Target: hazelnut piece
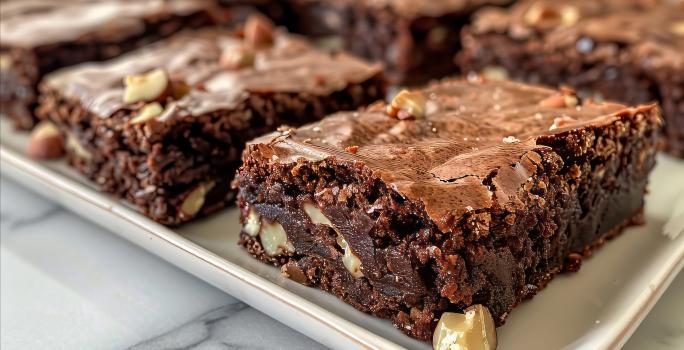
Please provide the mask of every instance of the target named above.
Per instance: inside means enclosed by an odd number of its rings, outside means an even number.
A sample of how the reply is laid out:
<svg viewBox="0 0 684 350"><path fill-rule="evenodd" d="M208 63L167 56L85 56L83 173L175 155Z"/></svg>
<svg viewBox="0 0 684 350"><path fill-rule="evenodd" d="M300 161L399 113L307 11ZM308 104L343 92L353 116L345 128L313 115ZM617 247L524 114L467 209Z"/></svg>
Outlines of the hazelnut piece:
<svg viewBox="0 0 684 350"><path fill-rule="evenodd" d="M254 237L258 235L261 228L261 218L258 212L254 208L250 208L244 224L243 229L248 235Z"/></svg>
<svg viewBox="0 0 684 350"><path fill-rule="evenodd" d="M560 93L554 94L550 96L539 102L539 106L554 108L573 108L579 105L580 101L574 90L566 88L561 88Z"/></svg>
<svg viewBox="0 0 684 350"><path fill-rule="evenodd" d="M66 141L65 148L70 151L77 156L83 159L88 160L92 158L92 154L82 145L76 137L71 134L67 132L67 136Z"/></svg>
<svg viewBox="0 0 684 350"><path fill-rule="evenodd" d="M674 23L673 23L671 27L671 31L675 34L684 37L684 21L679 21Z"/></svg>
<svg viewBox="0 0 684 350"><path fill-rule="evenodd" d="M125 89L123 99L123 103L133 103L141 101L153 101L159 98L167 89L169 82L167 73L162 69L157 69L141 75L130 75L125 77L124 80Z"/></svg>
<svg viewBox="0 0 684 350"><path fill-rule="evenodd" d="M482 305L478 304L469 307L465 309L464 314L448 312L442 314L433 335L433 350L439 350L465 349L472 350L492 350L497 348L496 330L493 318L487 308Z"/></svg>
<svg viewBox="0 0 684 350"><path fill-rule="evenodd" d="M207 182L209 183L201 184L189 193L181 205L179 213L181 218L190 218L196 216L204 205L205 201L206 194L215 186L214 182Z"/></svg>
<svg viewBox="0 0 684 350"><path fill-rule="evenodd" d="M247 48L238 46L231 46L233 47L228 47L223 50L220 59L219 64L223 69L232 70L236 70L253 66L255 59L255 55L253 51Z"/></svg>
<svg viewBox="0 0 684 350"><path fill-rule="evenodd" d="M410 92L407 90L402 90L396 95L387 108L387 114L391 117L402 120L407 119L421 119L425 117L426 106L427 102L425 96L420 92Z"/></svg>
<svg viewBox="0 0 684 350"><path fill-rule="evenodd" d="M549 129L551 131L559 128L563 128L570 125L574 124L577 120L571 117L567 116L560 116L562 117L555 118L553 123Z"/></svg>
<svg viewBox="0 0 684 350"><path fill-rule="evenodd" d="M530 26L534 26L544 28L552 28L558 26L570 26L576 23L579 18L579 12L576 7L568 5L553 6L537 2L532 5L525 13L523 18L526 24Z"/></svg>
<svg viewBox="0 0 684 350"><path fill-rule="evenodd" d="M179 100L189 93L190 92L192 88L188 84L183 81L173 81L171 82L172 90L172 95L175 100Z"/></svg>
<svg viewBox="0 0 684 350"><path fill-rule="evenodd" d="M156 102L151 103L147 104L141 108L137 116L130 120L130 124L136 124L146 122L157 117L162 114L163 108L160 103Z"/></svg>
<svg viewBox="0 0 684 350"><path fill-rule="evenodd" d="M10 68L12 64L12 60L10 56L7 54L0 54L0 70L5 70Z"/></svg>
<svg viewBox="0 0 684 350"><path fill-rule="evenodd" d="M281 271L284 276L298 283L305 285L309 285L309 280L303 270L299 267L295 261L290 261L281 267Z"/></svg>
<svg viewBox="0 0 684 350"><path fill-rule="evenodd" d="M30 157L36 159L53 159L58 158L64 155L65 151L63 139L61 133L54 124L48 121L42 121L32 130L26 153Z"/></svg>
<svg viewBox="0 0 684 350"><path fill-rule="evenodd" d="M267 47L273 44L275 28L273 23L267 18L262 15L255 14L249 17L246 22L244 28L244 42L249 46L253 48L260 48Z"/></svg>
<svg viewBox="0 0 684 350"><path fill-rule="evenodd" d="M482 70L481 75L488 80L505 80L509 78L509 74L506 68L499 66L487 66Z"/></svg>
<svg viewBox="0 0 684 350"><path fill-rule="evenodd" d="M303 208L313 224L318 224L325 225L334 229L337 234L336 240L338 244L344 251L344 255L342 258L343 264L352 275L357 278L363 277L363 273L361 271L361 261L354 253L343 236L340 232L321 211L321 210L311 203L307 202L303 204Z"/></svg>
<svg viewBox="0 0 684 350"><path fill-rule="evenodd" d="M293 253L295 250L291 242L288 241L286 233L281 224L276 222L270 222L267 220L262 220L264 221L261 226L260 238L262 246L267 255L272 256L278 256L284 253Z"/></svg>
<svg viewBox="0 0 684 350"><path fill-rule="evenodd" d="M344 254L342 258L342 262L351 275L356 278L360 278L364 276L361 270L361 262L359 258L355 255L345 239L341 234L338 234L336 240L339 246L344 250Z"/></svg>

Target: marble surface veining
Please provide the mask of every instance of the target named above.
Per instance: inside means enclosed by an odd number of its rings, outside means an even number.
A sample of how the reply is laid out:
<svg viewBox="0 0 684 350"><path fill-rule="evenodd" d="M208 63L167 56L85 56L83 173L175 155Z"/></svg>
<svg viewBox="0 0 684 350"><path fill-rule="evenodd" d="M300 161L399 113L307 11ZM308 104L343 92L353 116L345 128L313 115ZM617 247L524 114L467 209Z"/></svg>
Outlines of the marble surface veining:
<svg viewBox="0 0 684 350"><path fill-rule="evenodd" d="M0 312L0 349L120 349L151 350L174 349L323 349L321 345L211 286L149 254L139 248L55 205L3 177L0 181ZM684 349L684 274L680 274L627 344L625 349Z"/></svg>

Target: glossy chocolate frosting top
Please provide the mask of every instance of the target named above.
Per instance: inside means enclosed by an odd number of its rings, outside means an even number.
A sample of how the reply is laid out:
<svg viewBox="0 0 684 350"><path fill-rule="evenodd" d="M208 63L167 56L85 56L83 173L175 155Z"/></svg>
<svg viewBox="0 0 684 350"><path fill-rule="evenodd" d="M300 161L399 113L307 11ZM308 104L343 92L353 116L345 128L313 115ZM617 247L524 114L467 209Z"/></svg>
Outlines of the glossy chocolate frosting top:
<svg viewBox="0 0 684 350"><path fill-rule="evenodd" d="M226 50L239 50L245 46L243 39L236 34L218 29L207 29L191 32L185 32L107 62L83 64L63 69L47 76L43 87L58 91L62 96L80 99L82 104L96 116L107 117L120 110L141 108L139 104L127 104L123 102L124 87L123 80L125 76L140 74L159 68L164 69L173 81L182 81L192 87L187 95L167 105L167 112L160 119L196 116L220 110L234 109L252 93L298 93L316 95L326 95L343 89L350 84L363 82L381 73L383 67L369 63L345 53L331 54L318 50L301 37L276 30L273 45L255 50L253 65L237 69L223 69L219 63L222 53Z"/></svg>
<svg viewBox="0 0 684 350"><path fill-rule="evenodd" d="M85 36L99 36L106 40L121 40L145 31L145 18L171 14L178 15L187 15L200 10L210 10L214 6L211 0L45 0L11 0L2 2L0 9L0 41L3 46L9 46L29 48L50 44L76 41Z"/></svg>
<svg viewBox="0 0 684 350"><path fill-rule="evenodd" d="M520 187L534 172L541 160L538 150L547 147L536 144L541 136L551 136L579 128L604 125L619 119L620 115L657 114L657 107L653 105L630 108L614 103L597 104L589 103L574 107L550 107L545 103L560 96L558 92L538 87L503 81L457 80L436 84L422 91L427 98L427 113L425 118L412 120L399 120L388 116L384 110L340 113L330 116L319 122L289 131L273 133L254 140L248 150L251 156L264 161L290 163L302 158L315 161L334 156L337 160L362 163L404 197L423 203L428 214L443 232L450 231L454 221L468 211L492 207L495 199L503 207L523 205L518 196ZM493 190L482 182L494 174L491 178Z"/></svg>
<svg viewBox="0 0 684 350"><path fill-rule="evenodd" d="M551 51L564 47L575 47L584 53L588 53L600 43L614 44L621 47L618 59L637 60L647 69L664 66L680 72L684 69L684 0L572 0L568 1L540 0L527 0L518 2L509 9L487 8L475 13L472 28L475 33L480 34L493 32L504 33L515 39L525 40L531 37L544 37L544 44L539 50Z"/></svg>

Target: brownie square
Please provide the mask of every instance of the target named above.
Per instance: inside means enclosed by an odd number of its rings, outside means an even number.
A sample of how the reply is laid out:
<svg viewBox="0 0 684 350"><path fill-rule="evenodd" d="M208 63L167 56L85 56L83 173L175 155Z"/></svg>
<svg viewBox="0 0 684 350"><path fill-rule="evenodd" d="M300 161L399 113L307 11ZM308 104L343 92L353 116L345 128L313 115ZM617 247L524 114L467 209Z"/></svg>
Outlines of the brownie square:
<svg viewBox="0 0 684 350"><path fill-rule="evenodd" d="M399 329L412 337L429 340L439 317L445 311L460 311L472 304L483 304L491 313L497 325L502 325L512 308L544 287L559 271L577 271L583 256L641 219L648 174L653 167L662 124L658 106L653 104L629 108L616 103L582 102L572 90L557 91L506 81L490 81L474 76L469 80L446 81L415 92L401 92L389 105L375 104L365 111L336 113L317 123L260 137L248 144L236 181L242 224L241 243L254 257L278 266L293 280L328 291L360 310L392 320Z"/></svg>
<svg viewBox="0 0 684 350"><path fill-rule="evenodd" d="M181 0L159 1L113 0L63 1L43 0L33 1L9 0L2 2L0 27L2 32L0 39L0 105L2 112L14 120L16 126L22 129L30 129L36 121L33 110L37 102L37 85L44 75L59 68L83 62L109 59L153 41L170 35L184 28L194 28L221 22L227 19L225 11L217 7L212 0L199 0L193 1Z"/></svg>
<svg viewBox="0 0 684 350"><path fill-rule="evenodd" d="M575 0L562 2L548 1L520 1L509 9L485 9L474 15L473 23L463 31L463 50L457 57L462 71L488 71L516 79L555 86L567 84L577 89L582 97L599 100L615 100L630 104L659 101L663 109L666 126L665 132L668 152L684 158L684 53L684 2L631 0L624 1L612 0L603 1Z"/></svg>
<svg viewBox="0 0 684 350"><path fill-rule="evenodd" d="M384 83L381 76L381 68L344 53L332 55L318 51L302 38L273 28L260 17L255 17L236 33L211 29L183 33L107 62L84 64L64 69L47 76L41 86L40 105L37 111L40 118L52 121L65 134L68 159L71 164L97 183L102 190L123 197L152 219L165 224L174 225L211 213L232 202L234 195L230 183L240 162L240 155L246 141L275 129L282 124L297 125L316 120L333 111L354 109L384 96Z"/></svg>

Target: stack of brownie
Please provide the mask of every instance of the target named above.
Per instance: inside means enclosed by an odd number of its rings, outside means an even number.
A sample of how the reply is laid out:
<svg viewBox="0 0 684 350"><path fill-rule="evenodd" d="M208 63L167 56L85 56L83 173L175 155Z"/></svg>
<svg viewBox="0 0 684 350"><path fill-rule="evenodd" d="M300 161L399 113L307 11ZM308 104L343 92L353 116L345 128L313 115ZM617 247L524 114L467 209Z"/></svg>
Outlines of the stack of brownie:
<svg viewBox="0 0 684 350"><path fill-rule="evenodd" d="M3 3L0 57L2 111L24 129L42 120L32 135L29 154L49 158L64 151L70 163L105 191L125 199L146 216L165 225L176 225L210 214L238 200L241 227L240 242L253 257L278 266L292 280L328 291L362 311L390 319L409 336L430 339L442 315L473 308L499 326L517 304L539 291L559 272L577 270L584 256L626 227L640 222L649 173L654 165L663 122L657 100L663 102L669 151L684 157L684 7L661 0L534 1L486 0L440 0L420 2L405 0L157 0L86 0L71 2L9 0ZM353 54L338 49L331 53L253 13L255 7L274 20L311 37L338 35ZM400 93L386 103L386 82L416 83L468 71L467 79L447 79ZM574 86L555 90L504 80L509 77L539 83Z"/></svg>

